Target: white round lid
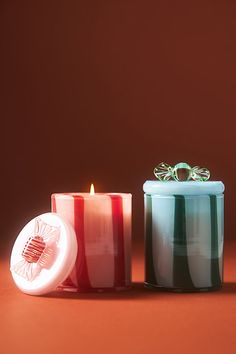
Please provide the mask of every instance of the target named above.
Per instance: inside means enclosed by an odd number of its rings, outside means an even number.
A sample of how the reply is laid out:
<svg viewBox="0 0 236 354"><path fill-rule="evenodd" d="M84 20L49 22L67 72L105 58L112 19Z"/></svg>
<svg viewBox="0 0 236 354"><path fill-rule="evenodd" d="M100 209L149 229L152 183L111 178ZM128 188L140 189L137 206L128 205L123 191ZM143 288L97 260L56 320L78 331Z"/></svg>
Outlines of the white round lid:
<svg viewBox="0 0 236 354"><path fill-rule="evenodd" d="M54 290L68 277L75 263L77 252L77 242L75 232L71 225L55 213L45 213L36 217L26 224L19 234L14 244L11 255L10 268L13 279L19 289L28 294L33 295L42 295Z"/></svg>
<svg viewBox="0 0 236 354"><path fill-rule="evenodd" d="M144 192L148 194L163 195L195 195L222 194L224 191L224 184L220 181L206 181L202 182L198 181L159 181L152 180L144 182L143 187Z"/></svg>

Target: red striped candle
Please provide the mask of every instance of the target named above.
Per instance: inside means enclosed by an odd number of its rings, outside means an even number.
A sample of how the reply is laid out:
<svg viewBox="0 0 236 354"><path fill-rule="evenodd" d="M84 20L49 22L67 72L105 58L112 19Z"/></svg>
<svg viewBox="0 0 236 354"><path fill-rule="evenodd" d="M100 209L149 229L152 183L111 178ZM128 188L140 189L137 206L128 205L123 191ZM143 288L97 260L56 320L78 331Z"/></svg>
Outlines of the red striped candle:
<svg viewBox="0 0 236 354"><path fill-rule="evenodd" d="M55 212L71 223L75 230L78 244L78 253L75 265L70 275L62 285L63 290L77 291L81 292L94 291L121 290L130 287L131 281L131 194L121 193L98 193L94 194L84 193L57 193L52 195L52 212Z"/></svg>

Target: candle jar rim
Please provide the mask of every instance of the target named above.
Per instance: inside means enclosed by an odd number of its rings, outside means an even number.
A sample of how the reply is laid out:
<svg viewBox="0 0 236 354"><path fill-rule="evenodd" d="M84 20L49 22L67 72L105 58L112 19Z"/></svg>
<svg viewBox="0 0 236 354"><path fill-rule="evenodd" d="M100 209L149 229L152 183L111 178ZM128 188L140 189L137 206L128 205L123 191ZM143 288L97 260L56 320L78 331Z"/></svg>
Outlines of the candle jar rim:
<svg viewBox="0 0 236 354"><path fill-rule="evenodd" d="M91 195L90 193L78 192L64 192L60 193L54 193L50 196L53 197L55 197L63 199L66 199L70 197L81 197L85 199L105 199L110 196L111 197L115 197L115 196L129 199L132 198L132 194L130 193L120 193L116 192L110 193L96 193Z"/></svg>

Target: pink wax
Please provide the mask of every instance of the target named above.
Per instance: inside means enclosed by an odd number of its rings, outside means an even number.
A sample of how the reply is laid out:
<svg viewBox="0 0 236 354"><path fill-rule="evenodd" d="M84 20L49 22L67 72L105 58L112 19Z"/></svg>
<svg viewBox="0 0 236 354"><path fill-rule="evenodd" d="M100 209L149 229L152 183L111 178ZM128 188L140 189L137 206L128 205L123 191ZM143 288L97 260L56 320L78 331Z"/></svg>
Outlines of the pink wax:
<svg viewBox="0 0 236 354"><path fill-rule="evenodd" d="M97 193L93 195L86 193L57 193L52 195L52 212L55 212L68 221L74 227L76 234L78 246L78 253L75 265L70 275L62 285L62 289L66 290L83 292L92 291L121 290L131 286L131 194L121 193L109 193L105 194Z"/></svg>

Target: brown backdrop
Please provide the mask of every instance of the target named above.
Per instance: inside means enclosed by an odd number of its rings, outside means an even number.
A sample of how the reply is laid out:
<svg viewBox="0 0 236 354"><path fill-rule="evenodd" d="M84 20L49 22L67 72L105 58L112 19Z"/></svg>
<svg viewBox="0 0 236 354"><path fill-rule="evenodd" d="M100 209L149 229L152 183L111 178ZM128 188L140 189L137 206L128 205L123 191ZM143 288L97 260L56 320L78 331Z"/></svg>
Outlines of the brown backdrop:
<svg viewBox="0 0 236 354"><path fill-rule="evenodd" d="M226 238L234 238L235 205L234 172L235 139L236 47L236 4L232 1L188 1L94 0L30 1L2 0L0 4L2 93L0 109L3 125L1 132L1 186L2 190L1 209L1 239L8 250L21 227L31 218L50 209L50 193L62 191L87 191L92 180L97 191L120 191L133 193L134 240L143 239L143 181L152 178L153 166L162 160L173 164L180 161L207 166L212 172L212 179L222 179L226 185Z"/></svg>

